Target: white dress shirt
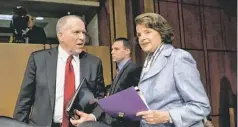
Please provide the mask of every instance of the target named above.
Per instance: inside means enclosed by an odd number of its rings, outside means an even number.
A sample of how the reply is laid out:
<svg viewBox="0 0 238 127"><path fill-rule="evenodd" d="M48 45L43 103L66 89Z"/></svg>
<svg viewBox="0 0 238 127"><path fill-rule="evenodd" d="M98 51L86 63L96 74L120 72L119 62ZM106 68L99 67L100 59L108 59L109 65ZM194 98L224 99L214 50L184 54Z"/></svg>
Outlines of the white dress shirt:
<svg viewBox="0 0 238 127"><path fill-rule="evenodd" d="M69 56L69 55L59 44L58 49L58 54L57 65L56 82L55 102L54 112L54 116L53 119L55 123L60 123L62 122L63 110L64 92L65 73L65 68L67 60L67 59ZM75 88L76 90L79 85L80 79L80 66L79 55L73 55L72 64L74 69L75 79Z"/></svg>

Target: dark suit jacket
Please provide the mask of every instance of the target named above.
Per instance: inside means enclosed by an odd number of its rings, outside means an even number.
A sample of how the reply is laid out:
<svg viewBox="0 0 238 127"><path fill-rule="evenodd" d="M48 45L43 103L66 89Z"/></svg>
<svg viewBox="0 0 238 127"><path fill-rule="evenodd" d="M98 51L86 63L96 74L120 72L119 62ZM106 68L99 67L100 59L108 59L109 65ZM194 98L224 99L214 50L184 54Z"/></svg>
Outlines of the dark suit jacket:
<svg viewBox="0 0 238 127"><path fill-rule="evenodd" d="M137 86L140 78L141 71L141 67L140 67L130 60L123 66L123 67L113 81L113 82L109 91L111 95L115 93L119 92L132 86ZM94 109L93 113L99 121L102 121L109 125L113 126L113 127L117 126L126 127L139 127L139 121L135 122L133 122L129 120L123 119L119 120L112 118L103 112L101 108L98 106Z"/></svg>
<svg viewBox="0 0 238 127"><path fill-rule="evenodd" d="M45 32L43 28L37 26L33 26L32 29L30 29L27 33L28 38L29 36L29 43L36 44L45 44L46 42L46 36Z"/></svg>
<svg viewBox="0 0 238 127"><path fill-rule="evenodd" d="M37 51L32 53L29 58L24 77L21 88L16 105L14 113L14 118L20 121L28 123L35 125L46 126L50 126L52 122L54 112L55 102L56 73L57 67L58 47L53 49ZM80 81L84 77L87 79L93 92L95 97L104 97L104 82L102 66L101 60L98 58L85 52L83 52L79 55L80 59Z"/></svg>

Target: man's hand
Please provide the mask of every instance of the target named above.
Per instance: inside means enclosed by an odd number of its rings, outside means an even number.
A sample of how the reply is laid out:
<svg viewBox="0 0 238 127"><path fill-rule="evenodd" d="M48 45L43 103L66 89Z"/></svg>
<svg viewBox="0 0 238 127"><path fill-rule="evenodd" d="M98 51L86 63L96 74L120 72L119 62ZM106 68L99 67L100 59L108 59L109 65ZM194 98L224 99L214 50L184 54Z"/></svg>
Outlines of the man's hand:
<svg viewBox="0 0 238 127"><path fill-rule="evenodd" d="M84 122L89 121L95 121L95 117L91 114L89 114L76 110L75 112L79 117L80 118L76 120L70 119L70 122L73 124L71 125L77 126Z"/></svg>
<svg viewBox="0 0 238 127"><path fill-rule="evenodd" d="M162 111L154 110L150 110L148 111L142 111L137 113L136 116L140 116L149 124L156 124L165 123L169 122L169 117L170 119L169 112L167 111Z"/></svg>

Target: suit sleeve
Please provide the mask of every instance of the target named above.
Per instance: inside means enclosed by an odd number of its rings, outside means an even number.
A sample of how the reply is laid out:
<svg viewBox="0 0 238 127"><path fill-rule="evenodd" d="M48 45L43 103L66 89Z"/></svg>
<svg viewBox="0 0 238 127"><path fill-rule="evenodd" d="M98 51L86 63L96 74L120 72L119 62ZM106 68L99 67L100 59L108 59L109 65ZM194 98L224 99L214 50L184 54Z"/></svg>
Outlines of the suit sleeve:
<svg viewBox="0 0 238 127"><path fill-rule="evenodd" d="M96 106L93 110L92 113L96 118L97 120L101 120L99 119L105 115L105 113L100 107L97 103Z"/></svg>
<svg viewBox="0 0 238 127"><path fill-rule="evenodd" d="M97 77L96 81L97 79L96 92L96 98L103 98L105 95L105 87L104 83L103 70L101 59L98 65L97 72Z"/></svg>
<svg viewBox="0 0 238 127"><path fill-rule="evenodd" d="M31 54L28 61L24 76L20 91L18 97L15 108L13 118L20 121L28 123L29 116L34 99L35 87L35 75L36 69L35 65L34 56L35 55Z"/></svg>
<svg viewBox="0 0 238 127"><path fill-rule="evenodd" d="M142 68L138 66L137 66L134 71L130 74L129 75L128 81L129 80L131 79L129 78L133 79L132 85L130 86L138 86L139 80L140 80L141 70ZM130 78L130 76L131 76L131 77Z"/></svg>
<svg viewBox="0 0 238 127"><path fill-rule="evenodd" d="M133 70L129 72L127 77L124 83L124 86L121 87L123 87L120 91L128 88L132 86L138 86L138 85L140 78L141 71L141 67L137 66L134 68L133 69ZM119 92L118 90L117 92Z"/></svg>
<svg viewBox="0 0 238 127"><path fill-rule="evenodd" d="M200 75L197 69L195 60L193 58L188 52L182 51L176 56L174 66L174 75L176 83L176 87L182 97L185 104L183 106L174 108L174 109L169 110L170 115L175 126L176 127L187 127L192 125L197 122L202 121L202 119L206 117L210 112L210 106L209 101L201 81L200 79Z"/></svg>

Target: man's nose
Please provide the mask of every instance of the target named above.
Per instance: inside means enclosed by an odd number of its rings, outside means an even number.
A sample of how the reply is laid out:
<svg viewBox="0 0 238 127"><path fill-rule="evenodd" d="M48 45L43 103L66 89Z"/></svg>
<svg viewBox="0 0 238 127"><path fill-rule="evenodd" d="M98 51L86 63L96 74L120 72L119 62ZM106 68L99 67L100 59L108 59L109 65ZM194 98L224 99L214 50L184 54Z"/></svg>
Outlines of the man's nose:
<svg viewBox="0 0 238 127"><path fill-rule="evenodd" d="M81 33L78 35L79 40L80 39L84 39L83 40L85 39L85 34Z"/></svg>

